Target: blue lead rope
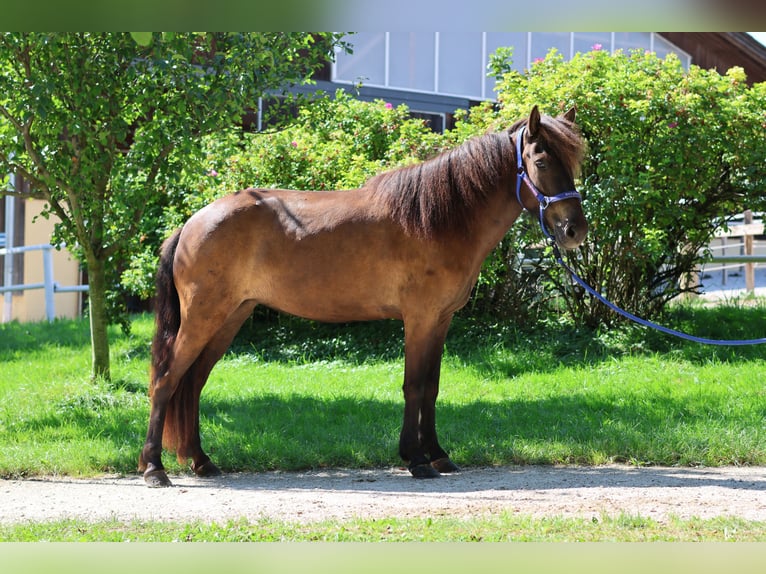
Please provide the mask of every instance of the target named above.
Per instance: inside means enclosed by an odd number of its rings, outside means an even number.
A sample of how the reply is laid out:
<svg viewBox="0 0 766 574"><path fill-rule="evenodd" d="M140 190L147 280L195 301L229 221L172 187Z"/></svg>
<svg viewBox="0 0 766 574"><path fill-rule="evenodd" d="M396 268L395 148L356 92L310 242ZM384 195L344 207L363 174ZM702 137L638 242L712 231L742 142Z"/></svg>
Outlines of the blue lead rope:
<svg viewBox="0 0 766 574"><path fill-rule="evenodd" d="M553 243L553 250L554 256L557 261L570 275L575 281L579 285L584 289L592 296L612 310L625 317L641 325L652 328L661 332L694 342L708 345L727 346L742 346L762 344L766 344L766 338L743 340L722 340L699 337L695 336L662 326L647 320L643 319L624 310L612 303L591 287L581 278L565 263L557 246Z"/></svg>

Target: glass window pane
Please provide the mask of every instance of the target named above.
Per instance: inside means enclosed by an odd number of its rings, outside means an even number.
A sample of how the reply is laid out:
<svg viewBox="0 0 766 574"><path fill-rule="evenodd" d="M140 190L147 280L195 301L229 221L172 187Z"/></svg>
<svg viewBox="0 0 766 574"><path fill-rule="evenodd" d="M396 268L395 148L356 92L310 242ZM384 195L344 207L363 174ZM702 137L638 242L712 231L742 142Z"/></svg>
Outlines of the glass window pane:
<svg viewBox="0 0 766 574"><path fill-rule="evenodd" d="M389 86L393 87L434 92L435 51L435 33L391 32L389 39Z"/></svg>
<svg viewBox="0 0 766 574"><path fill-rule="evenodd" d="M360 81L366 85L376 85L381 86L385 85L385 32L363 32L351 35L345 38L353 47L353 54L346 54L342 52L337 55L335 67L335 79L339 81L346 81L355 83Z"/></svg>
<svg viewBox="0 0 766 574"><path fill-rule="evenodd" d="M487 60L485 63L485 73L488 73L487 66L489 63L489 57L496 52L499 47L513 46L512 68L522 73L528 67L527 42L527 32L497 33L486 33L486 46ZM485 97L495 99L496 95L494 89L496 82L495 77L485 77Z"/></svg>
<svg viewBox="0 0 766 574"><path fill-rule="evenodd" d="M531 43L530 62L534 62L537 58L542 59L547 55L551 48L556 48L563 56L565 60L571 58L570 49L570 40L571 34L568 32L562 32L552 33L548 32L542 33L535 32L531 34Z"/></svg>
<svg viewBox="0 0 766 574"><path fill-rule="evenodd" d="M655 33L654 38L654 50L659 58L664 58L668 54L672 52L678 53L674 48L674 46L668 42L663 38Z"/></svg>
<svg viewBox="0 0 766 574"><path fill-rule="evenodd" d="M482 60L482 33L441 32L439 38L439 80L438 91L441 93L481 98L484 75L484 68Z"/></svg>
<svg viewBox="0 0 766 574"><path fill-rule="evenodd" d="M596 50L611 51L612 34L609 32L576 32L574 35L574 42L573 47L574 53L585 53Z"/></svg>
<svg viewBox="0 0 766 574"><path fill-rule="evenodd" d="M654 35L654 50L659 58L665 58L668 54L673 53L677 55L682 64L685 69L688 69L690 62L690 56L676 46L659 35L655 33Z"/></svg>
<svg viewBox="0 0 766 574"><path fill-rule="evenodd" d="M630 53L631 50L640 49L645 51L650 49L651 45L651 34L647 32L617 32L615 35L615 50L621 49L626 53Z"/></svg>

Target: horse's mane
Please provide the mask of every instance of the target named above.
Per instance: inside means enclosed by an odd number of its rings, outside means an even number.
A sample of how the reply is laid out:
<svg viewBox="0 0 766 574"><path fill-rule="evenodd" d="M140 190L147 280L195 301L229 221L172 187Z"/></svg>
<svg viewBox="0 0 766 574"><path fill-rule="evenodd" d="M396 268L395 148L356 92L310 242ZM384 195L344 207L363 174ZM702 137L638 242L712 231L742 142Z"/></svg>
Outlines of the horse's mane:
<svg viewBox="0 0 766 574"><path fill-rule="evenodd" d="M501 183L509 181L516 170L516 154L511 137L528 119L517 121L507 130L471 138L459 146L421 163L384 172L369 179L363 188L370 190L376 204L390 213L391 217L410 233L425 237L435 237L447 231L464 232L471 222L476 207L485 202ZM557 156L573 178L578 172L583 154L583 141L573 124L562 119L542 115L539 136L545 143L549 152ZM509 185L509 201L512 195Z"/></svg>

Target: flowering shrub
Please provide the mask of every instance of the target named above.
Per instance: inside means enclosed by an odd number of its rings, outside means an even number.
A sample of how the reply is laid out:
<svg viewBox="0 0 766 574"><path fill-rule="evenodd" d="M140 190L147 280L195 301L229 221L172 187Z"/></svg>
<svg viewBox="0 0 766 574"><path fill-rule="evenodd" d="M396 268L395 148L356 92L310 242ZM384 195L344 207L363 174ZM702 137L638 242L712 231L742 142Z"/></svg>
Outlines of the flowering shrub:
<svg viewBox="0 0 766 574"><path fill-rule="evenodd" d="M766 169L766 84L748 87L743 70L736 67L723 74L694 67L685 72L675 55L662 59L643 51L609 53L595 48L566 62L554 50L522 76L501 60L495 64L502 77L498 87L499 109L486 106L474 110L459 129L468 132L506 125L527 114L535 103L554 116L576 104L578 122L589 147L579 185L590 226L587 242L570 261L584 278L620 306L643 316L657 315L668 301L687 289L682 279L700 263L699 251L704 250L714 234L733 215L747 209L765 209ZM616 315L587 295L569 288L569 280L548 257L539 271L559 288L574 319L592 326L612 320ZM509 235L501 248L517 254L540 237L532 225L529 233ZM518 274L511 274L511 281L518 281Z"/></svg>
<svg viewBox="0 0 766 574"><path fill-rule="evenodd" d="M226 155L217 143L211 142L209 160L217 176L200 182L206 201L234 190L250 187L313 190L348 189L360 186L369 177L387 168L425 158L439 150L443 144L440 136L432 131L421 121L409 118L407 106L395 106L383 101L363 102L339 90L333 98L325 96L299 109L297 119L282 130L242 135L239 143Z"/></svg>

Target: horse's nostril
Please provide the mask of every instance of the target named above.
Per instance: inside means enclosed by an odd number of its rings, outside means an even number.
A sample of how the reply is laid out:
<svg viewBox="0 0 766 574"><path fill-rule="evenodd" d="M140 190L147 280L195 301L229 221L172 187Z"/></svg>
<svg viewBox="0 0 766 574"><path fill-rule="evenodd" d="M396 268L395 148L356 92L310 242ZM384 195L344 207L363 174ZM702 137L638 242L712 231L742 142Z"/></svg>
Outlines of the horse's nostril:
<svg viewBox="0 0 766 574"><path fill-rule="evenodd" d="M576 238L576 231L574 227L574 226L569 225L565 227L565 232L566 236L572 239Z"/></svg>

